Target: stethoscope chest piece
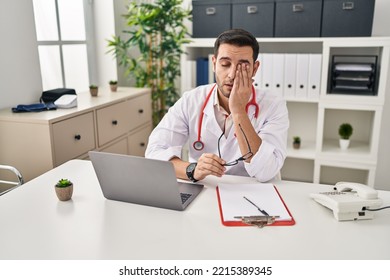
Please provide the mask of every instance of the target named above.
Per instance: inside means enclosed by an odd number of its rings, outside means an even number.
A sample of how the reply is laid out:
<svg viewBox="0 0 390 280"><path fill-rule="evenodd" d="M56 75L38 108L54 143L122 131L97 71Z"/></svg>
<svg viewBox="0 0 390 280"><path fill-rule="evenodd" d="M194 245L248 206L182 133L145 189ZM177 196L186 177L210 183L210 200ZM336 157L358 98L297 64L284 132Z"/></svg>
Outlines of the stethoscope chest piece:
<svg viewBox="0 0 390 280"><path fill-rule="evenodd" d="M203 150L204 146L203 142L198 140L199 141L195 141L193 144L194 149L198 151Z"/></svg>

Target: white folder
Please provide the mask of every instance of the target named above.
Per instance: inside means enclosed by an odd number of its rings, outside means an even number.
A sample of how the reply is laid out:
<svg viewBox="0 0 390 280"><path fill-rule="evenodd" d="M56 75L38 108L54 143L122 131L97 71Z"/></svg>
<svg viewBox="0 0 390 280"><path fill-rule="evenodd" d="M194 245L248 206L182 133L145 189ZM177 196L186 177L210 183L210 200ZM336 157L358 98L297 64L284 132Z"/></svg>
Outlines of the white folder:
<svg viewBox="0 0 390 280"><path fill-rule="evenodd" d="M307 98L308 79L309 67L309 54L298 54L297 57L297 62L296 83L296 97L299 98Z"/></svg>
<svg viewBox="0 0 390 280"><path fill-rule="evenodd" d="M320 94L320 87L321 73L322 59L322 55L320 54L310 54L309 57L309 68L308 89L308 98L313 99L318 99Z"/></svg>
<svg viewBox="0 0 390 280"><path fill-rule="evenodd" d="M272 90L280 96L283 96L283 92L284 86L283 87L284 81L284 54L274 53L273 56L273 63L272 70L273 68L272 79Z"/></svg>
<svg viewBox="0 0 390 280"><path fill-rule="evenodd" d="M208 81L210 84L215 83L215 77L214 72L212 59L214 55L215 54L209 54L208 57Z"/></svg>
<svg viewBox="0 0 390 280"><path fill-rule="evenodd" d="M297 67L296 69L297 58L297 54L285 54L284 75L284 96L287 98L293 97L295 96L296 84L296 73Z"/></svg>
<svg viewBox="0 0 390 280"><path fill-rule="evenodd" d="M262 66L262 54L259 54L257 59L260 63L260 66L256 73L254 77L254 81L253 84L255 88L261 88L262 82L262 75L263 71Z"/></svg>
<svg viewBox="0 0 390 280"><path fill-rule="evenodd" d="M272 87L273 81L272 83L273 73L273 54L271 53L263 53L262 58L262 65L261 69L263 73L262 74L262 79L261 88L264 89L271 89Z"/></svg>

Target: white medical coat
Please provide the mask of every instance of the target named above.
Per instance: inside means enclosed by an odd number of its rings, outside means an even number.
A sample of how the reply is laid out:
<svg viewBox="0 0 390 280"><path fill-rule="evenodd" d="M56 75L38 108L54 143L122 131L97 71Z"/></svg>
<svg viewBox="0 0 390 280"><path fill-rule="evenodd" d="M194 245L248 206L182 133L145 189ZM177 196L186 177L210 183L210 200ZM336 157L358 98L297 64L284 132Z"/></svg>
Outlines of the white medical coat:
<svg viewBox="0 0 390 280"><path fill-rule="evenodd" d="M150 135L145 157L163 160L169 160L174 157L182 158L182 148L189 141L189 162L196 162L203 153L212 153L218 155L218 138L222 134L222 130L218 124L215 115L213 106L216 95L212 94L203 111L204 115L201 130L201 140L204 144L204 150L198 151L193 148L193 143L198 140L198 130L199 118L207 96L214 84L197 87L184 93L182 97L175 103ZM259 106L259 116L255 119L255 106L249 106L248 115L255 130L262 139L262 143L258 151L252 158L250 163L240 161L237 165L227 166L226 174L255 177L260 182L269 181L278 175L286 157L287 135L289 124L288 113L285 100L273 93L256 89L256 102ZM229 135L221 138L220 145L221 156L227 163L242 156L235 134L235 129L231 129Z"/></svg>

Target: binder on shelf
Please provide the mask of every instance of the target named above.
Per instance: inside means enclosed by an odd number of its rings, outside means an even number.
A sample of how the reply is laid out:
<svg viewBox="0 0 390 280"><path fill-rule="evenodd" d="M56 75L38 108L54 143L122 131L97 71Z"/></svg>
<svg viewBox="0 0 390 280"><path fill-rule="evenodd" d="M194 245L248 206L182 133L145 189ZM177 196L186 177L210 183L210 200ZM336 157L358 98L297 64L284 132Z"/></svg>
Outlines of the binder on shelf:
<svg viewBox="0 0 390 280"><path fill-rule="evenodd" d="M318 99L320 94L321 72L322 59L322 55L320 54L309 54L309 67L308 88L308 98L313 99Z"/></svg>
<svg viewBox="0 0 390 280"><path fill-rule="evenodd" d="M282 198L274 185L267 183L256 183L252 184L219 184L217 188L217 195L219 206L221 221L224 226L248 226L248 224L243 222L243 217L249 218L252 217L262 217L270 219L274 217L274 223L268 224L273 226L290 225L294 225L295 221Z"/></svg>
<svg viewBox="0 0 390 280"><path fill-rule="evenodd" d="M262 54L259 54L257 59L260 63L260 66L256 73L254 77L254 81L253 84L255 88L260 89L262 84L263 64Z"/></svg>
<svg viewBox="0 0 390 280"><path fill-rule="evenodd" d="M198 57L196 61L196 86L205 85L209 83L209 66L208 57Z"/></svg>
<svg viewBox="0 0 390 280"><path fill-rule="evenodd" d="M213 64L212 60L213 54L209 54L208 59L208 83L211 84L216 82L214 73L213 68Z"/></svg>
<svg viewBox="0 0 390 280"><path fill-rule="evenodd" d="M309 72L308 74L309 68L309 54L297 54L297 59L296 80L296 97L299 98L307 98L308 78Z"/></svg>
<svg viewBox="0 0 390 280"><path fill-rule="evenodd" d="M291 97L295 97L296 83L296 72L297 54L285 54L284 75L284 83L283 81L284 87L284 95L286 98Z"/></svg>
<svg viewBox="0 0 390 280"><path fill-rule="evenodd" d="M260 65L260 70L262 70L262 82L261 87L263 90L272 88L273 80L272 81L273 75L273 54L271 53L263 53L262 56L262 62Z"/></svg>
<svg viewBox="0 0 390 280"><path fill-rule="evenodd" d="M284 76L284 54L274 53L273 56L272 77L272 90L280 96L283 96L283 92L284 86L283 88Z"/></svg>

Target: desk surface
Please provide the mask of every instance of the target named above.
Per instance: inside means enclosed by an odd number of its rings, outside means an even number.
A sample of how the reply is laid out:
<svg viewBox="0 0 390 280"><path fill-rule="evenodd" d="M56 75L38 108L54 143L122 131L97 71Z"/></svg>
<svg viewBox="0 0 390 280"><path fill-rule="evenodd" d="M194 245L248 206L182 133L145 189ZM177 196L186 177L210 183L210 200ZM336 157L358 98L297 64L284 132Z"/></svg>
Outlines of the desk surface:
<svg viewBox="0 0 390 280"><path fill-rule="evenodd" d="M205 182L206 187L192 204L183 212L163 209L107 200L102 195L92 164L88 161L72 160L32 180L16 190L0 197L0 259L222 259L390 259L390 210L376 212L373 220L337 222L331 211L315 202L309 197L309 193L330 190L331 186L294 182L274 182L296 221L295 226L273 226L260 229L253 227L226 227L221 224L215 187L218 182L250 182L254 179L244 177L226 176L222 179L210 178ZM62 177L70 178L74 184L74 192L72 200L65 202L58 201L54 189L54 184ZM380 191L379 195L383 200L385 205L390 205L390 192Z"/></svg>

